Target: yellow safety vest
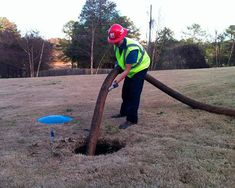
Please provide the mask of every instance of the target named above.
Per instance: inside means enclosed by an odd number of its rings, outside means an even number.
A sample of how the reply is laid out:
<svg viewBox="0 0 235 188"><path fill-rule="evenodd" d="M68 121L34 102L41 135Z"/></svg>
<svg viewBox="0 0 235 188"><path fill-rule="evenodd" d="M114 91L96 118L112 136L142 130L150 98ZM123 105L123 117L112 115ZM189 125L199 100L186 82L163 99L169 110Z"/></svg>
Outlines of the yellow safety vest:
<svg viewBox="0 0 235 188"><path fill-rule="evenodd" d="M126 49L125 47L120 55L119 49L118 47L114 45L114 49L117 61L118 61L118 65L123 69L121 70L125 70L126 60L127 57L132 50L138 50L138 55L137 62L133 64L132 63L132 67L128 75L126 75L130 78L134 76L137 73L149 67L150 63L150 59L147 53L144 49L141 44L140 44L136 41L132 39L125 37L126 41Z"/></svg>

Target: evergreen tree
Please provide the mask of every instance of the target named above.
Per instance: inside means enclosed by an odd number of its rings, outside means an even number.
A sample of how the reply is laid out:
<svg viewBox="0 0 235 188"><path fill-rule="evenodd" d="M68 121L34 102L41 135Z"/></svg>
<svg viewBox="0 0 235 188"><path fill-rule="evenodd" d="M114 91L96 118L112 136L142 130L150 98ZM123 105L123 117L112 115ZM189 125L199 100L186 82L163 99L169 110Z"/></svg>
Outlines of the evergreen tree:
<svg viewBox="0 0 235 188"><path fill-rule="evenodd" d="M3 17L0 17L0 70L1 68L0 76L1 78L1 75L6 75L3 77L15 77L22 76L22 69L24 68L24 64L25 56L22 49L20 47L18 42L20 41L21 37L16 25L12 22L10 22L7 18ZM11 70L10 72L8 71Z"/></svg>
<svg viewBox="0 0 235 188"><path fill-rule="evenodd" d="M176 39L174 39L174 34L172 30L168 28L165 27L157 32L157 36L155 42L150 44L152 45L151 46L149 54L151 57L151 70L157 69L161 67L161 54L163 54L167 48L174 45L176 43Z"/></svg>
<svg viewBox="0 0 235 188"><path fill-rule="evenodd" d="M235 49L234 51L235 47L235 25L230 25L228 29L226 29L226 34L228 35L229 39L229 41L228 41L231 47L230 46L230 50L228 58L227 65L232 66L230 65L235 65Z"/></svg>
<svg viewBox="0 0 235 188"><path fill-rule="evenodd" d="M68 56L72 62L76 63L78 67L87 68L91 68L104 67L109 68L113 67L112 61L114 58L113 52L110 51L113 50L112 46L107 43L107 31L110 26L114 23L118 23L131 30L128 35L130 37L138 38L140 35L132 22L126 17L121 17L116 9L116 4L108 0L87 0L82 10L78 21L75 21L72 27L70 26L71 31L67 31L69 27L66 27L67 33L71 33L71 40L68 40L62 44L64 44L63 50L66 56Z"/></svg>

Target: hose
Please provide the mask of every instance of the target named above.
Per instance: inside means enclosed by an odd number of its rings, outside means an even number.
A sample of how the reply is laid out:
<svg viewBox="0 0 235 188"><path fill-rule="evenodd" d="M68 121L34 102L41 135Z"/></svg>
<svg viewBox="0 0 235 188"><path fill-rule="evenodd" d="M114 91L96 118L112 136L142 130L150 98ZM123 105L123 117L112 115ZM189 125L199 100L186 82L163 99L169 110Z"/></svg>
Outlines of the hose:
<svg viewBox="0 0 235 188"><path fill-rule="evenodd" d="M116 77L122 71L120 67L117 67L111 71L106 78L103 83L99 93L94 111L89 135L87 143L87 147L86 154L89 155L94 155L95 153L97 143L100 132L100 127L102 119L105 103L107 96L109 91L108 90L113 81ZM167 86L155 78L148 74L147 74L145 78L146 82L147 81L159 89L172 97L189 106L195 109L199 109L214 113L226 115L235 117L235 109L230 108L220 107L203 103L197 101L183 95Z"/></svg>

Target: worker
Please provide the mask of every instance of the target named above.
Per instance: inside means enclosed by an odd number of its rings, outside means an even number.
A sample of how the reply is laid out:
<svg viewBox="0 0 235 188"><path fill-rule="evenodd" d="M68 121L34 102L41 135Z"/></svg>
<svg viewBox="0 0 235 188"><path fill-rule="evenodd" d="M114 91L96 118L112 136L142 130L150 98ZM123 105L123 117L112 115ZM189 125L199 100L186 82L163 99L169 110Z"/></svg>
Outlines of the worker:
<svg viewBox="0 0 235 188"><path fill-rule="evenodd" d="M113 82L110 88L110 90L117 87L122 80L125 79L122 90L122 102L121 106L120 113L111 117L114 118L126 117L126 121L119 126L120 129L125 129L133 125L138 123L138 111L140 100L141 93L142 91L145 78L148 68L150 64L150 59L147 53L144 49L141 44L134 40L130 38L126 37L128 30L120 25L118 24L113 24L108 31L108 43L113 44L114 46L114 51L116 56L117 64L123 71Z"/></svg>

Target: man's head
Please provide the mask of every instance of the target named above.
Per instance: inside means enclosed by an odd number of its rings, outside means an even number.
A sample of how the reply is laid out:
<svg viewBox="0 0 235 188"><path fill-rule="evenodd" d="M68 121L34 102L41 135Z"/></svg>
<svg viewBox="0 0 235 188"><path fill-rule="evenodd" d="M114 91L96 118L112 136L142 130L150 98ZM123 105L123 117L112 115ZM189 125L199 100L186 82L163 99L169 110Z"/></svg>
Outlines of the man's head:
<svg viewBox="0 0 235 188"><path fill-rule="evenodd" d="M122 27L122 26L118 24L114 24L109 28L108 33L108 42L112 44L114 44L118 46L119 46L119 45L123 40L127 34L128 30L127 29Z"/></svg>

